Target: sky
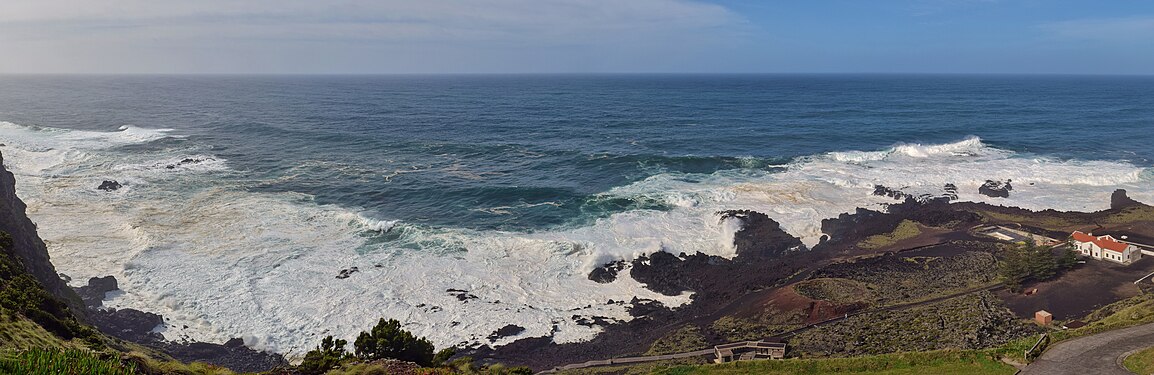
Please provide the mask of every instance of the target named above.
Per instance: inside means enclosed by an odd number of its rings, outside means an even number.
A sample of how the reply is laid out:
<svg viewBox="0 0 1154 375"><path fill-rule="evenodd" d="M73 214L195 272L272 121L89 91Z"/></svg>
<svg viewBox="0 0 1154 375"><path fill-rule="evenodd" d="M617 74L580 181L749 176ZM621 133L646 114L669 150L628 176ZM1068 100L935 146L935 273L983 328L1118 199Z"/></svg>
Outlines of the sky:
<svg viewBox="0 0 1154 375"><path fill-rule="evenodd" d="M802 0L790 1L675 0L1 0L0 5L0 73L189 74L417 74L460 73L945 73L1154 74L1154 0Z"/></svg>

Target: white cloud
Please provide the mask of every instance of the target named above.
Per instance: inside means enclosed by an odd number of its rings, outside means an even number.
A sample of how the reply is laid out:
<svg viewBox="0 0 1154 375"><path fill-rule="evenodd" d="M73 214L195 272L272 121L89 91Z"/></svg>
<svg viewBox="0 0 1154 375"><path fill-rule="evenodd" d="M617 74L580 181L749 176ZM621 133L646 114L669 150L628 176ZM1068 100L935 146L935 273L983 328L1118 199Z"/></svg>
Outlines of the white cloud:
<svg viewBox="0 0 1154 375"><path fill-rule="evenodd" d="M408 57L409 66L401 66L393 59L375 68L356 67L335 58L365 59L418 53L431 56L464 56L487 55L491 70L516 71L515 63L501 69L500 64L525 57L525 50L548 49L553 60L565 62L589 56L566 56L556 50L570 49L586 55L605 56L605 60L638 61L717 44L740 34L748 23L740 16L721 6L694 0L342 0L325 1L303 0L99 0L4 0L0 2L0 50L9 51L0 62L0 72L179 72L188 70L217 72L292 71L324 71L308 63L328 59L324 64L363 71L425 71L427 65L450 71L467 71L441 61L420 61L419 57ZM521 49L507 56L498 56L500 50ZM550 70L536 65L530 71ZM246 57L229 56L240 50ZM255 67L252 61L270 61Z"/></svg>
<svg viewBox="0 0 1154 375"><path fill-rule="evenodd" d="M56 38L103 33L132 36L132 31L147 31L152 38L168 36L192 37L202 33L211 37L262 37L379 38L409 40L550 40L563 42L632 33L656 34L707 29L740 23L740 17L720 6L684 0L479 0L475 1L425 0L358 1L266 0L235 1L221 0L176 1L122 0L87 1L6 0L0 3L0 23L16 27L31 27Z"/></svg>

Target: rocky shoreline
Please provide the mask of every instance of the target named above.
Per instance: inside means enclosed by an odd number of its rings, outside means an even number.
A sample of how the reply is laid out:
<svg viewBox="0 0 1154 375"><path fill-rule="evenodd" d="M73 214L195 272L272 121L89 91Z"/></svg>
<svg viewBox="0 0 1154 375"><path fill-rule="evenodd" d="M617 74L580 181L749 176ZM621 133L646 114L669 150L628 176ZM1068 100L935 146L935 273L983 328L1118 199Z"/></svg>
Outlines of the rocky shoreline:
<svg viewBox="0 0 1154 375"><path fill-rule="evenodd" d="M694 293L691 304L674 309L654 303L630 310L634 320L605 325L603 332L586 343L553 344L550 337L525 338L497 348L482 347L464 353L487 361L521 364L538 369L546 369L563 364L645 353L654 342L689 328L696 333L701 326L700 339L711 345L731 339L709 329L723 318L741 316L784 287L803 280L841 275L875 273L869 264L853 265L844 262L850 259L888 254L907 248L920 248L932 244L959 244L940 250L928 249L923 257L936 258L957 254L971 257L954 270L946 268L939 275L931 273L924 276L944 280L958 279L979 267L997 267L990 255L996 241L970 233L969 228L991 222L991 215L1011 214L1039 219L1061 217L1075 223L1091 224L1134 207L1149 207L1126 196L1122 189L1113 194L1111 209L1092 213L1062 212L1047 210L1038 212L983 203L956 202L956 187L946 185L941 196L911 196L894 189L879 187L876 194L896 198L886 212L862 209L822 221L824 236L812 249L805 248L798 239L783 231L778 223L764 214L751 211L718 212L719 220L734 218L742 220L742 229L735 235L736 257L729 259L701 254L674 254L659 252L628 262L609 263L590 272L589 279L600 282L611 282L624 272L653 291L668 295L690 291ZM1017 327L1002 303L993 303L989 294L980 298L985 316L973 318L989 336L958 340L976 345L986 342L1002 342L1032 331ZM877 249L866 249L860 244L868 238L894 232L904 220L923 230L916 238ZM992 183L984 192L1001 196L1011 191L1010 181ZM1023 229L1056 236L1063 231L1022 225ZM985 274L977 278L993 283L993 276ZM913 313L877 316L921 316ZM808 350L829 351L808 346Z"/></svg>
<svg viewBox="0 0 1154 375"><path fill-rule="evenodd" d="M662 351L673 352L681 345L711 345L735 339L730 326L763 335L884 304L931 296L935 290L921 289L895 296L863 291L871 287L900 288L894 280L935 278L943 289L968 277L990 282L991 275L973 273L996 262L993 251L983 248L996 241L970 233L969 228L992 223L1013 223L1024 230L1060 238L1071 228L1101 228L1112 223L1112 217L1124 214L1148 219L1138 230L1154 235L1154 219L1143 216L1149 207L1128 197L1122 189L1113 194L1109 210L1090 213L1027 210L981 203L957 202L957 186L946 184L939 195L911 195L894 188L877 185L874 194L895 199L884 211L861 209L821 221L822 239L810 248L781 228L781 224L761 212L746 210L716 212L717 221L739 220L742 228L733 236L736 255L731 259L699 253L694 254L658 252L632 260L609 263L594 269L587 278L604 284L626 275L663 295L677 295L692 290L692 302L674 309L652 300L608 301L604 303L625 306L633 319L625 322L602 316L572 316L583 325L603 327L603 331L589 342L554 344L551 337L528 337L495 348L484 346L460 351L459 356L471 356L485 363L504 363L547 369L558 365L651 352L660 341ZM219 344L168 341L154 330L166 321L159 315L131 309L112 309L102 305L107 293L118 289L117 281L111 276L90 279L86 286L70 289L52 267L43 242L35 234L35 225L24 215L25 207L15 195L13 176L0 165L0 229L14 234L14 251L45 288L69 304L77 316L108 335L143 345L185 362L198 361L245 372L264 371L287 365L284 356L248 349L240 338ZM956 316L957 322L970 322L982 330L980 336L966 337L960 334L937 342L934 347L977 347L1028 331L1016 326L1002 302L1015 302L1022 310L1035 306L1012 301L1020 297L984 294L973 300L980 302L982 317ZM863 324L848 323L813 332L802 344L806 352L843 355L878 352L861 346L845 351L835 348L836 336L853 333L872 340L886 341L886 335L860 333ZM906 319L919 322L936 311L958 310L967 300L946 300L941 304L901 313L866 315L856 322L872 319ZM989 197L1008 197L1012 190L1011 181L988 181L978 192ZM520 335L525 329L510 323L487 336L489 342ZM465 301L477 298L466 290L450 289L445 292ZM124 186L115 181L106 181L96 188L110 193ZM870 301L838 299L854 293L876 297ZM360 270L354 267L341 271L337 278L346 278ZM200 161L184 160L179 165Z"/></svg>
<svg viewBox="0 0 1154 375"><path fill-rule="evenodd" d="M107 293L119 290L117 281L112 275L98 278L91 278L85 286L73 288L84 302L90 323L105 334L127 341L140 344L166 354L182 362L201 362L223 367L239 372L260 372L288 366L287 360L280 354L257 351L245 346L242 339L234 338L222 344L199 342L178 342L167 340L154 330L166 322L161 315L130 309L116 309L104 307L103 302Z"/></svg>

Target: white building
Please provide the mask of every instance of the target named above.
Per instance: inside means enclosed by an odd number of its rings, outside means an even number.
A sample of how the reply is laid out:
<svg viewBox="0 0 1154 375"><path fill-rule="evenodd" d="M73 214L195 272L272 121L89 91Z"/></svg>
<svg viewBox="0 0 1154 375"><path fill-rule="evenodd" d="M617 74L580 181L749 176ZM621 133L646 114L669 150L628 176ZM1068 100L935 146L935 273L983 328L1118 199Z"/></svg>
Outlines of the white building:
<svg viewBox="0 0 1154 375"><path fill-rule="evenodd" d="M1129 264L1140 259L1142 254L1137 247L1131 244L1124 243L1115 239L1111 235L1096 236L1078 231L1074 231L1071 236L1071 244L1084 255L1088 256L1101 260L1103 259L1123 264Z"/></svg>

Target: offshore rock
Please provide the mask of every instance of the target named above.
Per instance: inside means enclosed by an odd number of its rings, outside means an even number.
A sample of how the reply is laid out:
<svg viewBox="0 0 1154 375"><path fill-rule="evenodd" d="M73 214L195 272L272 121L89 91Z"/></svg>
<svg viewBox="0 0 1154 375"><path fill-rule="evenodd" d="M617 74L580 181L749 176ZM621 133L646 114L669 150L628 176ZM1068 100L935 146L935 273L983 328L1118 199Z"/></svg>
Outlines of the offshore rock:
<svg viewBox="0 0 1154 375"><path fill-rule="evenodd" d="M115 180L105 180L96 188L100 190L110 191L109 192L117 190L123 186Z"/></svg>
<svg viewBox="0 0 1154 375"><path fill-rule="evenodd" d="M514 336L519 334L525 331L525 328L516 325L510 324L495 331L486 338L491 342L494 342L499 339L506 337Z"/></svg>
<svg viewBox="0 0 1154 375"><path fill-rule="evenodd" d="M882 185L875 185L873 194L877 196L884 196L892 198L901 201L906 199L909 195L899 190L890 188Z"/></svg>
<svg viewBox="0 0 1154 375"><path fill-rule="evenodd" d="M992 180L987 180L983 185L979 187L979 193L991 197L1008 198L1010 190L1013 190L1010 179L1007 179L1005 182Z"/></svg>

